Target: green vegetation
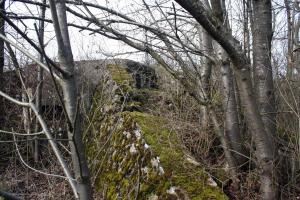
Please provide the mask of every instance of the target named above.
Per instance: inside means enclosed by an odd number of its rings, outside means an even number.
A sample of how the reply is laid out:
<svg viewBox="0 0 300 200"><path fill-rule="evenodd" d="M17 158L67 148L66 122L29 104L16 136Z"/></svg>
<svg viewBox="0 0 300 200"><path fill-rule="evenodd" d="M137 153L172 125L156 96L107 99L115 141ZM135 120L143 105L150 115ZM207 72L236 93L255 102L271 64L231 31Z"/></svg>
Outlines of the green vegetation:
<svg viewBox="0 0 300 200"><path fill-rule="evenodd" d="M123 66L115 64L108 64L107 67L111 75L113 81L115 81L118 86L125 92L130 92L135 81L134 80L132 76L127 71Z"/></svg>
<svg viewBox="0 0 300 200"><path fill-rule="evenodd" d="M201 167L195 165L188 162L179 139L175 132L170 131L167 127L167 123L166 119L165 119L144 113L137 112L133 112L128 114L133 117L141 127L143 131L143 135L148 143L157 155L159 155L162 165L164 168L166 181L170 184L167 185L178 187L183 189L187 194L189 198L194 199L227 199L218 188L207 185L207 177Z"/></svg>
<svg viewBox="0 0 300 200"><path fill-rule="evenodd" d="M188 162L186 154L176 132L172 131L168 126L168 122L166 119L143 112L132 111L118 112L116 110L117 104L107 100L106 103L102 103L103 93L98 91L95 95L89 119L86 128L85 140L87 148L87 153L92 171L93 181L95 189L104 194L106 200L123 199L181 199L192 199L196 200L207 199L228 199L218 187L210 186L207 181L208 177L200 166ZM132 88L131 96L125 106L133 106L144 107L148 105L152 94L159 97L157 90L139 90L133 87ZM117 77L118 70L122 73L121 78L113 78L117 84L121 82L129 83L132 78L128 78L129 74L125 74L126 69L120 70L114 66L112 77ZM108 107L104 113L102 108Z"/></svg>

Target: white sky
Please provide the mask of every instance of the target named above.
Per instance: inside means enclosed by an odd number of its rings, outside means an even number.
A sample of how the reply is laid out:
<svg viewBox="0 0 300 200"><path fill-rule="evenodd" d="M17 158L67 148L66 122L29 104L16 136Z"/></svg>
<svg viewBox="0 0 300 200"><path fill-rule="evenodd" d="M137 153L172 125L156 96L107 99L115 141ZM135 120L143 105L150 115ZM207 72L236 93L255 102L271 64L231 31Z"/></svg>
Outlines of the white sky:
<svg viewBox="0 0 300 200"><path fill-rule="evenodd" d="M122 53L129 51L136 51L136 50L124 45L122 42L116 41L105 37L98 34L96 35L90 35L89 31L84 31L80 32L77 28L69 27L69 33L72 47L73 55L75 60L88 59L102 59L107 57L107 55L111 55L115 54ZM45 43L49 43L46 49L47 54L53 58L57 58L57 47L52 24L45 23ZM33 14L38 16L39 12L38 7L34 5L30 5L24 6L24 4L19 2L15 2L11 4L7 3L10 12L13 12L19 15L28 15ZM37 42L37 38L34 29L34 23L38 23L38 21L32 20L24 20L27 27L25 27L22 23L18 22L18 27L27 32L29 37L33 39ZM68 22L83 25L78 19L75 19L73 15L68 14ZM51 15L48 9L46 12L46 18L51 19ZM18 37L17 42L20 44L24 44L24 40L19 39ZM128 55L124 55L123 58L131 58L132 56ZM8 27L8 32L13 32L11 28ZM120 1L117 7L121 6ZM15 38L15 34L11 37L11 38ZM32 54L37 54L33 50ZM136 55L132 57L136 60ZM31 48L27 46L29 51Z"/></svg>
<svg viewBox="0 0 300 200"><path fill-rule="evenodd" d="M121 54L127 52L135 52L136 50L121 42L109 39L98 34L96 35L92 35L87 31L78 32L80 31L78 29L70 27L69 31L74 58L75 60L90 59L100 59L107 58L108 55L112 55ZM127 13L136 20L142 22L151 21L151 16L144 11L135 12L141 9L143 4L142 0L108 0L104 1L100 0L89 0L89 2L95 3L99 3L103 5L114 9L122 13ZM242 0L228 0L227 5L232 29L235 36L240 39L242 38L242 28L241 17L242 8L241 4ZM275 38L280 38L285 37L286 31L285 20L286 22L285 11L279 6L283 4L283 0L274 0L273 3L276 15L276 27L274 35ZM8 1L7 6L8 10L19 15L38 15L39 11L38 6L30 5L25 6L24 3ZM52 24L46 24L45 42L49 42L46 51L49 56L53 58L57 57L57 48ZM22 23L18 22L19 27L23 30L27 32L29 37L36 40L36 35L33 24L39 22L32 20L23 20L27 27L25 27ZM283 40L274 40L273 45L275 47L272 54L278 54L282 56L284 61L283 51L284 53L285 43ZM116 57L126 58L143 61L146 54L142 53L136 54L130 54L120 55ZM133 27L118 25L118 28L126 33L139 38L143 38L144 33L140 31L126 32L126 29ZM91 9L101 21L105 17L107 19L114 18L101 11L95 10ZM86 24L76 18L72 15L68 13L68 22L82 25ZM156 9L153 11L157 19L163 18ZM155 0L147 0L145 1L151 5L155 5ZM16 41L20 44L24 44L23 40L17 37ZM46 18L51 19L50 12L46 11ZM38 54L27 46L25 47L33 54ZM171 0L168 5L172 7ZM7 30L12 33L11 28ZM167 11L172 11L172 9L167 9ZM15 39L15 34L12 35ZM161 0L157 2L163 2Z"/></svg>

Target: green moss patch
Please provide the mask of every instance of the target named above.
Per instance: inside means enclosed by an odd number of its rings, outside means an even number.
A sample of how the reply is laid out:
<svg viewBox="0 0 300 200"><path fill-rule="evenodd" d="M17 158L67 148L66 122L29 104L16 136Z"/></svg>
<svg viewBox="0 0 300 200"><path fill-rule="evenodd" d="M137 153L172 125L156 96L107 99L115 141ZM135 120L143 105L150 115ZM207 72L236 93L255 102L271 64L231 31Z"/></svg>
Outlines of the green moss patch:
<svg viewBox="0 0 300 200"><path fill-rule="evenodd" d="M128 114L133 117L141 127L143 131L143 135L145 139L149 144L156 154L160 156L160 159L165 171L165 175L170 185L181 189L186 192L187 196L191 199L227 199L223 194L218 188L209 186L207 183L208 176L203 172L202 168L187 161L182 145L176 133L167 128L167 123L166 119L143 113L133 112Z"/></svg>
<svg viewBox="0 0 300 200"><path fill-rule="evenodd" d="M208 177L201 166L188 162L185 150L175 132L168 125L167 119L142 112L132 111L119 112L119 108L121 108L120 101L114 101L115 97L111 95L111 91L96 91L94 96L93 103L86 125L85 138L86 150L92 175L92 183L96 191L101 192L106 200L125 199L131 200L136 199L169 200L190 199L194 200L227 199L227 198L218 187L209 186ZM108 68L111 73L112 79L122 88L130 88L130 95L123 106L123 109L127 107L136 108L147 107L152 101L151 99L160 99L159 91L146 89L141 90L134 88L132 76L122 67L115 65L109 65ZM116 95L121 95L116 91Z"/></svg>
<svg viewBox="0 0 300 200"><path fill-rule="evenodd" d="M148 114L137 112L124 112L118 115L107 117L101 125L96 127L100 128L98 134L94 135L96 137L86 137L88 146L87 151L94 179L94 185L97 191L101 191L105 195L105 199L145 199L157 197L160 199L180 199L184 198L195 199L227 199L217 187L208 186L207 177L203 171L202 168L187 161L185 154L179 140L174 132L167 128L165 119Z"/></svg>
<svg viewBox="0 0 300 200"><path fill-rule="evenodd" d="M115 81L117 85L118 85L126 92L130 91L133 86L134 86L135 82L131 74L127 72L126 68L123 67L123 66L115 64L108 64L107 67L108 71L109 71L113 81Z"/></svg>

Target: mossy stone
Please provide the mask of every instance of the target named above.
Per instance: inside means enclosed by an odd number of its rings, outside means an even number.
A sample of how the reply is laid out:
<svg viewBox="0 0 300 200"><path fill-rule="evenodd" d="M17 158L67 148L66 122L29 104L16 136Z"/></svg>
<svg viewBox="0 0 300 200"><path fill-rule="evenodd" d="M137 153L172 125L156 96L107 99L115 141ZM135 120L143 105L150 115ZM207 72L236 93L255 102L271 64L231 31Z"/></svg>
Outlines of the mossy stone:
<svg viewBox="0 0 300 200"><path fill-rule="evenodd" d="M215 199L219 200L228 199L219 188L208 185L207 180L208 177L202 168L187 161L185 149L182 145L177 133L169 127L167 119L149 114L144 112L131 111L119 112L120 107L119 103L102 96L110 92L96 91L89 117L86 121L86 127L84 140L86 144L86 151L92 175L92 182L97 192L101 192L106 200L125 199L142 199L140 200L157 198L162 200L169 199L185 199L200 200ZM124 92L124 90L134 97L125 102L125 107L144 107L149 105L148 98L160 96L158 90L145 89L141 90L134 87L134 81L131 75L122 66L114 65L107 65L113 80Z"/></svg>

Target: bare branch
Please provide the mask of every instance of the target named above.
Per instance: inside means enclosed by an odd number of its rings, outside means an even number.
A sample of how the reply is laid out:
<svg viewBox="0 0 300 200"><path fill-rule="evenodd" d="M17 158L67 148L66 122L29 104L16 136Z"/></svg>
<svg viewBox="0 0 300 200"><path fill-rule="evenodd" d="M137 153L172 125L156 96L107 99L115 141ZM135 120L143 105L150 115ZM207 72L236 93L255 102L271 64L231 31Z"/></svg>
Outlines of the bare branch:
<svg viewBox="0 0 300 200"><path fill-rule="evenodd" d="M8 131L0 130L0 133L11 134L11 135L24 136L33 136L40 135L44 134L44 131L39 132L35 133L22 133L12 132Z"/></svg>
<svg viewBox="0 0 300 200"><path fill-rule="evenodd" d="M31 59L40 66L48 72L50 71L48 67L42 63L36 58L26 51L26 50L19 46L17 44L10 40L6 37L4 35L0 34L0 38L5 41L7 42L13 46L21 52L23 53ZM58 75L54 74L54 75L56 79L60 79L60 77Z"/></svg>

